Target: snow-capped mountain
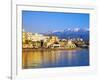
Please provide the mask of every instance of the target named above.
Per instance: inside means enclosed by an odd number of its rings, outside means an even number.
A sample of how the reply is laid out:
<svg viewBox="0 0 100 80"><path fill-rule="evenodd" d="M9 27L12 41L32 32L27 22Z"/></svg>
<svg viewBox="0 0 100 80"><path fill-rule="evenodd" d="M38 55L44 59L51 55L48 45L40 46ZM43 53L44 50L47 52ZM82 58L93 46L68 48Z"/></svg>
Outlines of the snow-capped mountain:
<svg viewBox="0 0 100 80"><path fill-rule="evenodd" d="M48 35L52 35L57 36L62 39L73 38L81 38L85 40L89 40L89 29L85 29L77 28L70 29L72 28L68 28L62 31L58 31L58 30L47 33L45 34Z"/></svg>
<svg viewBox="0 0 100 80"><path fill-rule="evenodd" d="M65 32L68 31L74 32L78 32L83 31L81 32L89 31L89 29L84 28L86 29L76 28L70 29L72 28L68 28L64 30Z"/></svg>

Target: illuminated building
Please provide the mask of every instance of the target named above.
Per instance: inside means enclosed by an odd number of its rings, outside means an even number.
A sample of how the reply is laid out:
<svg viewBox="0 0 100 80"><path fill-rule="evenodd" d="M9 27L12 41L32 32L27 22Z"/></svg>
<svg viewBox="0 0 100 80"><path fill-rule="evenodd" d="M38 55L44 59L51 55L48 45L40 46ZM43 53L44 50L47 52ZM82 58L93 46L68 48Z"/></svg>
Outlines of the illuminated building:
<svg viewBox="0 0 100 80"><path fill-rule="evenodd" d="M76 48L76 45L74 43L73 44L71 40L68 40L68 42L66 46L66 48L70 49L75 48Z"/></svg>
<svg viewBox="0 0 100 80"><path fill-rule="evenodd" d="M26 39L26 33L23 28L22 36L22 40L23 44L25 43Z"/></svg>
<svg viewBox="0 0 100 80"><path fill-rule="evenodd" d="M43 40L44 42L50 37L46 36L45 36L41 34L36 33L32 35L31 38L32 41L39 41Z"/></svg>

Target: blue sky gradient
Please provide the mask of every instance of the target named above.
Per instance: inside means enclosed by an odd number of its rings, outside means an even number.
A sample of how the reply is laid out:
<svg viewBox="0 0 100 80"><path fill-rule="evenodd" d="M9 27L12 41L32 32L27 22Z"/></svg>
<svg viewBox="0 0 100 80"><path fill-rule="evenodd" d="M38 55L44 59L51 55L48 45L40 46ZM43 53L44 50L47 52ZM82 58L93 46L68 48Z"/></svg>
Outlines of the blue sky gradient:
<svg viewBox="0 0 100 80"><path fill-rule="evenodd" d="M54 31L59 30L57 31L62 30L64 30L68 28L73 28L71 29L76 28L84 28L88 29L89 27L89 14L79 13L72 13L56 12L48 12L32 11L22 11L22 25L26 32L39 33L43 33L51 31Z"/></svg>

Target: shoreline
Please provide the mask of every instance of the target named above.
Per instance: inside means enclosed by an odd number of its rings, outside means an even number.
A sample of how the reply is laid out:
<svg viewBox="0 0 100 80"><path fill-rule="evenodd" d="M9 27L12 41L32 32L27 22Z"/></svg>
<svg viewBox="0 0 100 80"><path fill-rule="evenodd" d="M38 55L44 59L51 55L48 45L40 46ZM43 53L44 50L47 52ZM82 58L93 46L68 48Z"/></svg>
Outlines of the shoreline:
<svg viewBox="0 0 100 80"><path fill-rule="evenodd" d="M72 49L64 48L52 48L54 49L50 48L40 48L36 49L30 48L22 48L22 51L37 51L50 50L78 50L83 49L85 48L81 48L77 47L79 48L70 48ZM87 48L86 47L86 49L87 49Z"/></svg>

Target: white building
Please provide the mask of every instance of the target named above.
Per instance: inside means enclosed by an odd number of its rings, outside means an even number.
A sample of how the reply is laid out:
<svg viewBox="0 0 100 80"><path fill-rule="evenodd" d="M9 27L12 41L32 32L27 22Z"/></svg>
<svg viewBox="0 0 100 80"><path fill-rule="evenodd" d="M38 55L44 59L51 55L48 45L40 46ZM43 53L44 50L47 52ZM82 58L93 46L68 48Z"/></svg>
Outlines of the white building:
<svg viewBox="0 0 100 80"><path fill-rule="evenodd" d="M32 33L31 32L27 32L27 40L32 40Z"/></svg>
<svg viewBox="0 0 100 80"><path fill-rule="evenodd" d="M41 34L36 33L32 35L31 38L32 41L39 41L43 40L45 42L49 37L50 36L45 36Z"/></svg>

